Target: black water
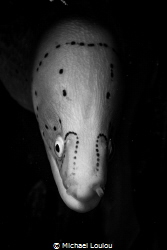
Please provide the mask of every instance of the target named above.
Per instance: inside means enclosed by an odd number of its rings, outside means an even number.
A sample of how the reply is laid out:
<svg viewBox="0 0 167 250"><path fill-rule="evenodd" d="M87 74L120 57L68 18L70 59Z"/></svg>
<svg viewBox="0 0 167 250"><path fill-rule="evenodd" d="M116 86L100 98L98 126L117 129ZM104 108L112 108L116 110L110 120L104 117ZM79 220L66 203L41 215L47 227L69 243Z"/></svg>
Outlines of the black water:
<svg viewBox="0 0 167 250"><path fill-rule="evenodd" d="M98 241L98 243L103 242L103 233L98 225L97 209L87 214L77 214L66 207L60 198L54 182L45 150L34 115L20 107L15 101L10 98L3 86L0 87L1 117L1 209L0 219L1 235L0 246L2 243L2 249L53 249L52 244L55 242L74 242L84 238L85 242ZM142 54L142 63L149 61L155 66L155 70L150 70L150 74L148 77L148 84L138 100L131 129L130 138L130 159L132 175L132 182L134 198L134 206L140 227L140 232L131 249L158 250L164 249L165 245L165 225L164 220L166 213L165 208L165 167L167 163L166 156L166 145L167 99L165 58L164 57L165 45L163 41L164 35L163 9L160 4L152 6L152 2L148 7L143 1L131 3L126 1L123 6L119 2L113 4L115 8L121 30L121 36L125 41L125 49L126 59L125 68L130 76L134 79L139 76L137 69L139 55ZM5 6L3 15L10 17L8 13L20 13L19 8L23 8L23 3L18 4L19 1L7 1L6 5L11 7L10 11ZM139 72L144 77L145 71ZM31 9L28 3L28 8L29 14ZM128 65L132 63L132 67ZM128 76L126 80L128 83Z"/></svg>

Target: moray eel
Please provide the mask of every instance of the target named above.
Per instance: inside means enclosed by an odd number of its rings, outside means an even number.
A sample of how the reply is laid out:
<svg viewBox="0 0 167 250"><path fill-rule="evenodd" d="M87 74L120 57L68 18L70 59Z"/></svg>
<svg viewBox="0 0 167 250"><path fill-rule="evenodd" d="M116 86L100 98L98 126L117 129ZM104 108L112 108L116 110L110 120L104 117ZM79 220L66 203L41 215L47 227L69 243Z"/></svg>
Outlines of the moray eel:
<svg viewBox="0 0 167 250"><path fill-rule="evenodd" d="M57 26L48 31L40 45L35 60L33 71L33 77L32 92L34 108L53 173L60 194L65 203L72 209L81 212L85 212L94 208L99 202L104 193L107 171L107 157L108 151L111 146L109 135L109 129L112 122L115 104L119 87L119 65L116 53L114 51L114 42L112 36L103 28L82 20L69 20L58 24Z"/></svg>
<svg viewBox="0 0 167 250"><path fill-rule="evenodd" d="M56 182L60 195L68 207L78 212L86 212L91 210L97 206L101 199L104 193L107 176L107 163L109 154L113 152L112 145L112 139L109 134L110 130L114 123L116 115L116 104L119 98L120 82L120 67L113 36L104 26L88 20L84 19L71 18L62 20L49 28L39 41L32 65L32 75L31 90L33 106L51 166L54 178ZM16 88L12 87L12 92L10 82L4 77L4 82L12 96L17 95L14 92ZM15 98L18 102L22 102L23 97ZM17 78L16 84L22 80ZM8 87L6 82L10 83Z"/></svg>

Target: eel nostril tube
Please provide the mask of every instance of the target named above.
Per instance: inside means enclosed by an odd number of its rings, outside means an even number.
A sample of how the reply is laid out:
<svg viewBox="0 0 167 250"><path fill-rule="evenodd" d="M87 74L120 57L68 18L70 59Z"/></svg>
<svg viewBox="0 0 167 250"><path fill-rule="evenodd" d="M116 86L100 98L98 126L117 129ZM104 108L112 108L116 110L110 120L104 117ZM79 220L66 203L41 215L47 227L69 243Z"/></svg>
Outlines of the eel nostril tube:
<svg viewBox="0 0 167 250"><path fill-rule="evenodd" d="M98 185L98 186L90 188L91 187L79 187L76 185L73 185L69 186L66 190L67 194L70 195L76 199L80 201L86 201L90 200L99 199L104 195L103 189Z"/></svg>
<svg viewBox="0 0 167 250"><path fill-rule="evenodd" d="M104 192L102 188L101 187L97 187L95 190L99 197L102 197L104 194Z"/></svg>

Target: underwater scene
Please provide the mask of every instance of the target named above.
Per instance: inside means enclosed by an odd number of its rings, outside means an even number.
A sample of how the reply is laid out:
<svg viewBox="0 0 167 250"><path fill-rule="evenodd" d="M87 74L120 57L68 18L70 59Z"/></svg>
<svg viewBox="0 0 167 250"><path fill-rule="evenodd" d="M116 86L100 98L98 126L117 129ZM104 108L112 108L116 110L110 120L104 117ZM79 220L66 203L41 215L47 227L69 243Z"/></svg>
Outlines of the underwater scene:
<svg viewBox="0 0 167 250"><path fill-rule="evenodd" d="M54 1L45 0L29 1L12 0L0 2L0 81L1 125L1 211L0 219L1 237L0 249L38 249L87 248L105 248L137 250L162 250L165 246L165 167L167 163L167 149L166 145L167 133L167 89L165 73L165 31L163 7L160 3L146 3L142 1L86 1L82 0Z"/></svg>

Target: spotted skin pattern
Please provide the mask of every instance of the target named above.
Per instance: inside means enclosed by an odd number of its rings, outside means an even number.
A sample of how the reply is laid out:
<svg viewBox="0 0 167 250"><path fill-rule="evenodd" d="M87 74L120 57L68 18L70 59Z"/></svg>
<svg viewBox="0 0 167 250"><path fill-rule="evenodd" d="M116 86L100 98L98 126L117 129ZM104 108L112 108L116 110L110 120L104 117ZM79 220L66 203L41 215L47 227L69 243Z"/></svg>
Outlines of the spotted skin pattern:
<svg viewBox="0 0 167 250"><path fill-rule="evenodd" d="M109 47L108 44L104 43L105 44L101 43L97 43L97 44L92 43L86 44L83 42L79 42L73 41L69 43L65 43L65 45L73 45L86 46L90 47L99 46L103 46L107 48ZM40 67L42 64L42 59L39 63L37 68L36 69L37 73L38 72ZM111 76L113 79L113 64L110 65L111 69ZM55 48L57 49L62 47L60 46L64 46L61 44L57 44L59 45L55 45L57 46ZM48 52L44 55L44 59L48 57L49 53ZM61 74L63 73L63 69L61 69L59 73Z"/></svg>
<svg viewBox="0 0 167 250"><path fill-rule="evenodd" d="M86 23L84 20L74 20L62 22L47 33L39 47L34 65L32 91L34 108L46 149L51 165L53 174L57 184L61 197L69 207L79 212L85 212L94 208L99 202L104 192L107 172L106 163L107 152L109 143L109 129L114 122L114 116L115 112L112 107L116 103L117 95L119 95L119 87L120 81L118 72L119 70L119 62L112 37L107 31L95 24Z"/></svg>

